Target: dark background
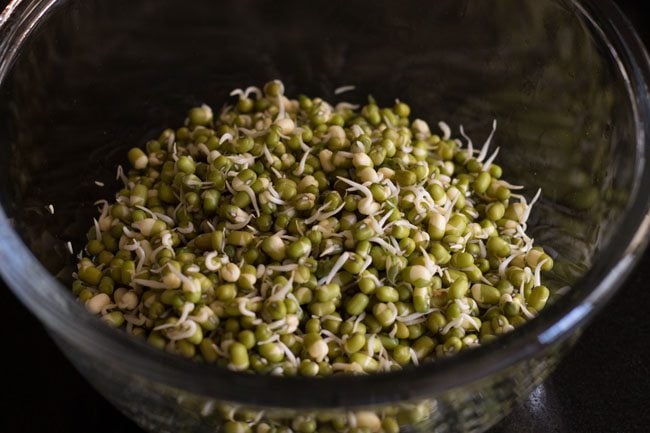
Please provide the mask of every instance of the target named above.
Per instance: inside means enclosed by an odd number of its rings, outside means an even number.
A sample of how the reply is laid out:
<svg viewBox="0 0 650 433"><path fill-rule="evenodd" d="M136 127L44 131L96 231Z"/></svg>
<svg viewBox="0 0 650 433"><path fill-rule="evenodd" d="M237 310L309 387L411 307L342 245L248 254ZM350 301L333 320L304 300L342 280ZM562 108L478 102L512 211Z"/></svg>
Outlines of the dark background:
<svg viewBox="0 0 650 433"><path fill-rule="evenodd" d="M647 309L650 304L650 253L646 253L617 296L586 331L575 347L546 382L534 391L527 401L488 433L545 433L650 432L650 325ZM0 330L4 370L0 384L0 392L5 403L0 410L0 433L26 432L71 433L142 433L139 429L102 398L72 367L54 345L38 322L16 299L0 280L0 298L5 315ZM646 43L650 47L650 17L643 13L642 2L619 0L618 4L622 7ZM0 0L0 8L8 2Z"/></svg>

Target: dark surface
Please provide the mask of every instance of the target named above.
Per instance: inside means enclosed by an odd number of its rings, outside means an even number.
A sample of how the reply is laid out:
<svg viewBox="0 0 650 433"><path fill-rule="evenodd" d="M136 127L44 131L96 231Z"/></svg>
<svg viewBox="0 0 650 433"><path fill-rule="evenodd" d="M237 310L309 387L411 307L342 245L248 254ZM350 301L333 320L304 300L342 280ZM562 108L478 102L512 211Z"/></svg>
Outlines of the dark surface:
<svg viewBox="0 0 650 433"><path fill-rule="evenodd" d="M532 394L528 401L493 429L489 433L532 432L650 432L650 412L647 403L650 392L650 324L646 310L650 303L650 254L647 252L618 295L590 327L552 376ZM37 321L0 282L0 296L6 316L0 334L4 349L2 395L5 402L0 411L0 433L27 432L52 432L137 433L142 432L93 390L60 353ZM634 1L618 1L649 44L650 34L644 27L650 23Z"/></svg>

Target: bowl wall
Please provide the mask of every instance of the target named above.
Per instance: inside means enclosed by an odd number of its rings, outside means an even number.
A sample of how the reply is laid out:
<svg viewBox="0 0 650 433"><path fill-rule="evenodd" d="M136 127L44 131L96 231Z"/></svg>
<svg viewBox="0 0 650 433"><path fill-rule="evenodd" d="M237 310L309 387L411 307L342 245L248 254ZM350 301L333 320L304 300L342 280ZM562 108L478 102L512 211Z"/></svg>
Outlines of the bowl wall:
<svg viewBox="0 0 650 433"><path fill-rule="evenodd" d="M530 198L539 187L544 192L529 221L530 236L555 255L556 267L548 281L554 289L575 285L587 274L598 261L608 252L637 191L643 163L639 100L628 69L628 55L614 38L611 24L601 22L610 10L585 2L503 0L494 2L440 0L436 2L251 1L214 1L26 1L6 25L0 65L0 200L8 220L39 263L64 284L22 288L7 269L6 280L44 321L65 353L102 393L149 431L214 431L223 421L223 405L241 405L284 423L308 409L322 415L338 403L338 416L363 407L382 413L397 411L412 431L481 431L500 419L548 375L560 355L579 334L580 327L557 330L514 363L490 364L488 369L499 373L465 381L425 396L398 388L389 396L368 388L366 400L355 399L360 391L342 389L335 399L306 401L298 395L291 410L291 396L283 395L276 408L253 395L248 401L221 400L132 371L118 352L107 358L40 314L35 299L44 300L80 326L90 322L63 286L70 283L74 262L65 245L68 240L78 252L97 208L92 204L118 190L114 167L125 162L125 150L157 136L164 127L181 124L189 107L205 102L218 108L233 88L260 84L275 77L283 80L290 97L300 92L334 101L364 102L369 93L385 105L398 98L410 104L413 113L434 125L441 119L455 127L462 124L479 147L490 132L493 118L499 122L494 144L501 149L496 161L504 168L504 179L525 186L524 194ZM567 312L586 298L591 286L569 291L558 302ZM21 254L21 272L34 266L33 257ZM335 96L334 88L354 84L355 91ZM492 361L503 343L491 344ZM45 208L53 203L56 214L52 215ZM516 332L536 332L532 327Z"/></svg>

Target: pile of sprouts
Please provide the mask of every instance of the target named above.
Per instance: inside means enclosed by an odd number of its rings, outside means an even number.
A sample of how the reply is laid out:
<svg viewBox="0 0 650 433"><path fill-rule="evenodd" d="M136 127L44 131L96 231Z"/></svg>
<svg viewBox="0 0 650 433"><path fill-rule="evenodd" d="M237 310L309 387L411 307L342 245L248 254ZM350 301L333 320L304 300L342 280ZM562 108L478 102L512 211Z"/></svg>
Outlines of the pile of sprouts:
<svg viewBox="0 0 650 433"><path fill-rule="evenodd" d="M476 148L461 127L462 141L452 137L449 126L439 122L440 134L433 133L426 121L410 118L410 106L397 100L393 107L380 107L371 97L363 107L344 102L333 106L319 97L286 98L282 82L275 80L262 86L233 90L233 102L216 113L207 105L191 108L183 127L164 130L158 138L128 152L131 169L117 168L122 187L111 202L103 200L74 275L73 292L89 311L108 324L147 340L150 345L179 355L235 370L277 375L325 376L338 373L364 374L389 371L434 360L486 343L535 317L548 301L549 289L541 283L541 272L551 270L554 260L526 234L526 222L540 191L528 202L518 187L501 179L502 169L494 163L498 148L490 154L490 143L497 125L482 146Z"/></svg>

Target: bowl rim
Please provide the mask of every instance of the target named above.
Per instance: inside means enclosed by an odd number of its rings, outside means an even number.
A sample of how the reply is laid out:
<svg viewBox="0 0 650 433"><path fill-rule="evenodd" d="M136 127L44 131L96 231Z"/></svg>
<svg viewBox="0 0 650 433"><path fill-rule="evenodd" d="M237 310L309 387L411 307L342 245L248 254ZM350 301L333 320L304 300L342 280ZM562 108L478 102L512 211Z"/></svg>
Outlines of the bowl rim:
<svg viewBox="0 0 650 433"><path fill-rule="evenodd" d="M637 157L635 181L629 203L621 218L620 227L609 240L608 254L597 253L592 268L574 287L575 297L557 300L535 319L492 343L458 354L452 358L392 372L362 376L335 376L323 378L285 377L239 373L212 365L201 364L161 351L106 326L89 314L70 296L48 296L54 286L62 292L66 289L36 259L14 230L5 210L0 207L0 271L13 292L57 337L114 365L154 382L210 398L253 405L290 408L326 408L362 406L428 397L483 379L512 367L519 362L552 349L586 324L618 290L647 245L650 228L650 195L642 193L650 188L650 169L645 161L650 149L650 98L647 87L650 82L650 60L636 32L617 6L609 0L569 0L570 7L583 16L606 43L625 80L634 114ZM20 47L37 21L43 18L60 0L13 0L0 15L0 86Z"/></svg>

